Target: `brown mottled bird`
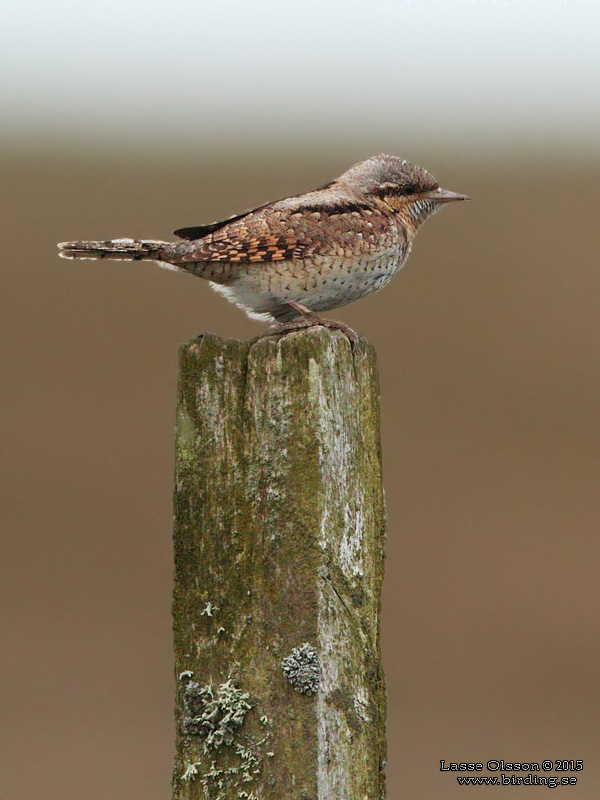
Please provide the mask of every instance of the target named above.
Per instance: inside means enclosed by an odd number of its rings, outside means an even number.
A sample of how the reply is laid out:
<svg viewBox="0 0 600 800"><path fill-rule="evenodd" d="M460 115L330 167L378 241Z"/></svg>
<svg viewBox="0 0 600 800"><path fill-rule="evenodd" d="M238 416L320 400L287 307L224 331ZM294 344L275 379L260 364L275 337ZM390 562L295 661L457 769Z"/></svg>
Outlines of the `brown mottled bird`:
<svg viewBox="0 0 600 800"><path fill-rule="evenodd" d="M345 329L341 324L320 320L315 313L345 305L385 286L407 258L419 225L441 206L451 201L468 199L463 195L441 189L433 176L422 168L394 156L379 155L355 165L338 178L314 191L269 203L225 220L206 225L179 229L174 234L187 241L168 243L159 241L122 239L100 242L67 242L59 245L61 257L70 258L152 260L167 268L186 271L210 281L213 287L253 317L283 326L314 324L324 324Z"/></svg>

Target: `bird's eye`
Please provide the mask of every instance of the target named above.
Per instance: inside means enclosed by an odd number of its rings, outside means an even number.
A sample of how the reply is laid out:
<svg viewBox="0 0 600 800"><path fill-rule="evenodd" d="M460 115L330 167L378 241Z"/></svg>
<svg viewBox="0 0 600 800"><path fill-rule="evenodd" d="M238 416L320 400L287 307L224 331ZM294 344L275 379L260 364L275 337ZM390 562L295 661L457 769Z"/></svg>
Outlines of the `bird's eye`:
<svg viewBox="0 0 600 800"><path fill-rule="evenodd" d="M413 184L405 184L402 191L403 194L408 196L413 195L416 193L417 189L415 185Z"/></svg>

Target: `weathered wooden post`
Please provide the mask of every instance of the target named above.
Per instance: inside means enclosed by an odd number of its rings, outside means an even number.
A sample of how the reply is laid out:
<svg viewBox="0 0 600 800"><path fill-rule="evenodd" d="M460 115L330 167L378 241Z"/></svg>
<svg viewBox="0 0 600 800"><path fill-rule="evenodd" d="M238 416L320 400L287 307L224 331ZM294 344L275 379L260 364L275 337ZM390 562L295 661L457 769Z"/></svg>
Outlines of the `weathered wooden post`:
<svg viewBox="0 0 600 800"><path fill-rule="evenodd" d="M385 693L379 646L379 619L385 524L381 478L378 384L374 348L360 340L353 349L342 332L316 327L254 342L224 341L207 334L182 347L176 457L174 627L177 677L177 753L173 779L173 800L382 800L385 790Z"/></svg>

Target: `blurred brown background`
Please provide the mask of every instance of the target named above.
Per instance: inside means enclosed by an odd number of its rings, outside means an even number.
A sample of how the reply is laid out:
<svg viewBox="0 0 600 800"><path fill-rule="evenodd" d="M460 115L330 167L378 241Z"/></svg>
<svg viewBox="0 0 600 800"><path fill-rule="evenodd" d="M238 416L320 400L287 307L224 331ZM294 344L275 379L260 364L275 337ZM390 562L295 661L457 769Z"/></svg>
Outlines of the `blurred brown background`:
<svg viewBox="0 0 600 800"><path fill-rule="evenodd" d="M173 445L178 345L203 331L244 339L262 331L199 280L161 270L147 263L69 262L56 258L56 241L124 236L168 239L176 227L211 221L271 199L316 187L367 156L386 149L430 168L444 187L469 194L474 202L446 209L425 225L407 266L384 291L334 314L367 337L379 351L382 396L384 467L389 526L383 617L383 646L389 694L389 798L462 798L454 776L439 772L439 761L583 759L584 769L568 796L595 799L600 778L598 572L600 441L600 271L598 267L598 192L600 170L588 97L586 129L568 119L554 140L542 123L507 135L440 126L420 140L417 125L373 119L363 129L297 139L272 127L263 143L236 128L225 141L199 132L194 143L133 128L122 147L75 129L63 137L52 124L7 137L2 150L1 378L2 640L0 794L11 800L164 800L169 797L174 735L170 614ZM519 796L532 797L539 789L518 787ZM562 85L562 99L572 100L571 86Z"/></svg>

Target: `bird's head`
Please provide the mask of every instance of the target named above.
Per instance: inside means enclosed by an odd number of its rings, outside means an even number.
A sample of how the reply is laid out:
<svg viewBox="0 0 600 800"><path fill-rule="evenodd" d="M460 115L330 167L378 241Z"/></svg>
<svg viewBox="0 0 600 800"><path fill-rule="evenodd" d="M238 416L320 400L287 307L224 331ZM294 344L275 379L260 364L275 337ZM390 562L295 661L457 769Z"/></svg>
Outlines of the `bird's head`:
<svg viewBox="0 0 600 800"><path fill-rule="evenodd" d="M344 182L349 188L399 216L413 234L424 220L446 203L470 199L466 196L440 188L436 179L424 169L398 157L380 154L350 168L339 180Z"/></svg>

